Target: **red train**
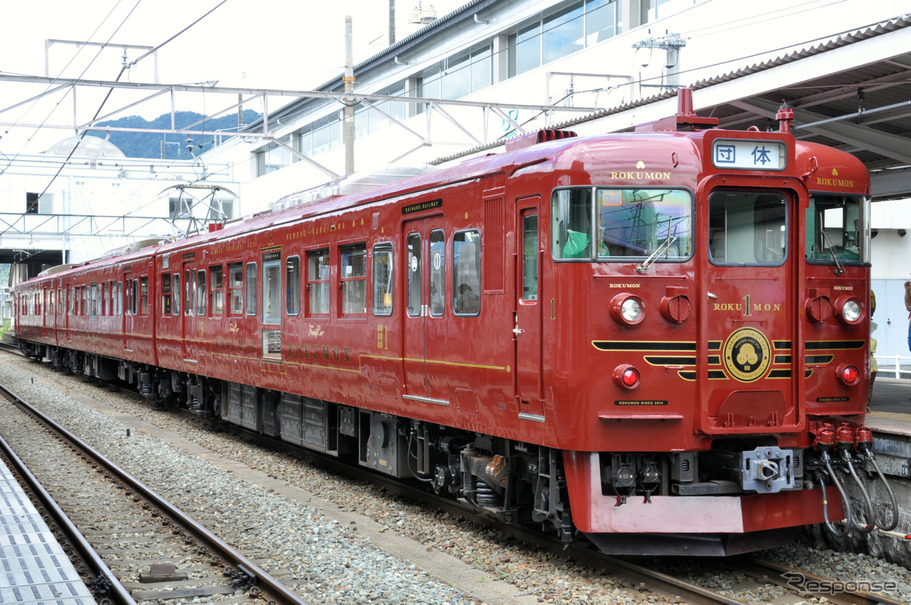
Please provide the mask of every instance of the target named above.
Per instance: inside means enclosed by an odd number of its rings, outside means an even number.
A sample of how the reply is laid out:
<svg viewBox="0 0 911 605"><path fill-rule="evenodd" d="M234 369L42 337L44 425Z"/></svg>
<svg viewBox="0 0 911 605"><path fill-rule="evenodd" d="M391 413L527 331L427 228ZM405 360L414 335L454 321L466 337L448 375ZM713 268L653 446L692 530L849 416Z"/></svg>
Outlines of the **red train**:
<svg viewBox="0 0 911 605"><path fill-rule="evenodd" d="M677 115L627 133L581 138L549 130L507 141L506 151L360 193L286 198L287 207L177 242L140 245L85 264L52 269L16 287L16 329L22 352L83 374L128 382L152 400L179 405L318 451L323 451L466 500L509 523L537 523L570 541L581 532L607 553L731 554L792 539L794 526L824 522L835 533L893 525L894 509L852 505L841 478L873 468L870 431L863 427L869 374L870 227L868 174L856 158L828 147L797 141L790 133L791 108L781 108L778 132L720 130L716 120L694 115L689 90L682 90Z"/></svg>

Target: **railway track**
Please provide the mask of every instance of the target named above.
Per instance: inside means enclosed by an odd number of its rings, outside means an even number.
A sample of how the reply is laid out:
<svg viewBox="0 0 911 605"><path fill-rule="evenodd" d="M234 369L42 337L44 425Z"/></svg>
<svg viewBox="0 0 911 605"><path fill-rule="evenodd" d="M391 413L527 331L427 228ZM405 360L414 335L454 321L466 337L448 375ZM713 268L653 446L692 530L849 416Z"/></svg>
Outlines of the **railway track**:
<svg viewBox="0 0 911 605"><path fill-rule="evenodd" d="M112 603L156 603L242 595L245 603L253 596L274 604L304 604L303 600L252 561L216 536L6 388L0 385L0 394L9 404L2 415L0 430L6 437L2 444L22 477L30 478L30 489L38 495L82 560L76 567L87 574L89 583L108 587L100 596Z"/></svg>
<svg viewBox="0 0 911 605"><path fill-rule="evenodd" d="M736 590L719 591L709 584L699 581L699 573L689 574L674 569L672 565L656 565L636 559L618 559L605 556L592 550L573 546L566 550L559 540L522 527L500 525L478 516L466 504L435 496L422 489L390 481L368 470L339 465L338 459L296 449L297 456L357 480L368 480L388 492L416 502L423 502L431 509L439 509L487 527L495 528L504 538L518 541L549 552L625 582L645 598L652 596L658 601L690 603L740 603L745 602L738 592L769 593L769 587L779 587L776 603L795 603L823 595L831 603L875 603L890 604L899 602L883 596L848 590L856 587L817 577L805 572L745 558L733 558L725 561L724 566L729 569L731 578L736 578ZM287 444L259 436L254 437L247 433L244 440L265 442L271 447L287 447ZM704 564L707 568L718 567L718 562ZM820 587L834 589L825 593L820 592ZM794 579L802 577L806 581L798 582ZM139 405L146 405L145 401L138 401ZM470 588L462 587L465 591L470 593ZM146 586L133 586L139 590ZM188 415L197 420L196 415Z"/></svg>

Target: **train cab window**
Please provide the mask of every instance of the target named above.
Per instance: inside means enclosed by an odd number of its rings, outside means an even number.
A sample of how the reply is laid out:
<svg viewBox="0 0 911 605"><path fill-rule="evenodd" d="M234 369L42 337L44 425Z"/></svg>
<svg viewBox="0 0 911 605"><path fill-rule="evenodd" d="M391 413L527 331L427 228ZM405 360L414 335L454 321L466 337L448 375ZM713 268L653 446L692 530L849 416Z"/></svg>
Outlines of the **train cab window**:
<svg viewBox="0 0 911 605"><path fill-rule="evenodd" d="M246 264L245 297L247 315L256 315L257 311L258 277L258 272L256 262Z"/></svg>
<svg viewBox="0 0 911 605"><path fill-rule="evenodd" d="M229 314L234 315L241 315L243 312L243 272L242 263L230 263L229 268L228 286L229 292Z"/></svg>
<svg viewBox="0 0 911 605"><path fill-rule="evenodd" d="M281 323L281 265L280 260L263 261L263 323L276 325Z"/></svg>
<svg viewBox="0 0 911 605"><path fill-rule="evenodd" d="M373 296L373 313L377 316L391 316L393 309L393 252L391 243L381 243L374 246L373 257L372 286Z"/></svg>
<svg viewBox="0 0 911 605"><path fill-rule="evenodd" d="M161 275L162 289L162 314L165 316L171 315L172 311L171 304L171 274L165 273Z"/></svg>
<svg viewBox="0 0 911 605"><path fill-rule="evenodd" d="M220 317L223 313L223 269L221 265L217 265L209 267L210 279L210 295L211 315Z"/></svg>
<svg viewBox="0 0 911 605"><path fill-rule="evenodd" d="M656 261L683 261L692 255L692 223L693 203L691 194L687 190L664 189L644 189L582 188L555 190L552 200L552 254L555 259L578 259L614 262L642 261L651 257Z"/></svg>
<svg viewBox="0 0 911 605"><path fill-rule="evenodd" d="M181 302L181 277L179 273L174 273L173 276L173 315L177 316L180 315Z"/></svg>
<svg viewBox="0 0 911 605"><path fill-rule="evenodd" d="M787 253L787 202L784 196L776 192L716 191L709 196L709 242L710 258L713 264L743 266L777 266L783 263Z"/></svg>
<svg viewBox="0 0 911 605"><path fill-rule="evenodd" d="M139 303L140 307L140 314L144 316L148 315L149 307L149 291L148 276L140 277L140 299Z"/></svg>
<svg viewBox="0 0 911 605"><path fill-rule="evenodd" d="M584 189L566 189L554 191L552 199L553 234L552 241L553 258L558 259L582 259L591 260L592 222L592 215L591 188Z"/></svg>
<svg viewBox="0 0 911 605"><path fill-rule="evenodd" d="M199 270L196 274L195 300L196 302L196 315L201 316L205 316L206 312L207 287L206 286L206 270Z"/></svg>
<svg viewBox="0 0 911 605"><path fill-rule="evenodd" d="M294 256L286 259L286 315L293 316L299 315L300 311L301 291L300 257Z"/></svg>
<svg viewBox="0 0 911 605"><path fill-rule="evenodd" d="M806 213L806 260L811 263L838 265L842 261L848 263L857 262L870 263L870 243L871 239L870 220L870 202L867 198L830 194L812 194Z"/></svg>
<svg viewBox="0 0 911 605"><path fill-rule="evenodd" d="M410 233L407 238L407 256L406 260L407 274L407 311L409 316L421 316L422 312L421 300L422 284L422 247L421 234L417 233Z"/></svg>
<svg viewBox="0 0 911 605"><path fill-rule="evenodd" d="M356 244L340 247L340 271L339 276L342 298L342 315L366 314L366 244Z"/></svg>
<svg viewBox="0 0 911 605"><path fill-rule="evenodd" d="M328 249L308 252L307 282L308 298L308 315L324 315L329 313L329 284L330 270Z"/></svg>
<svg viewBox="0 0 911 605"><path fill-rule="evenodd" d="M477 315L480 310L480 303L481 279L480 275L481 257L481 243L479 231L474 230L455 233L453 240L453 282L453 308L456 315Z"/></svg>
<svg viewBox="0 0 911 605"><path fill-rule="evenodd" d="M432 230L429 237L430 271L429 285L430 289L430 315L436 317L443 316L445 309L445 275L446 271L445 254L445 236L442 230Z"/></svg>

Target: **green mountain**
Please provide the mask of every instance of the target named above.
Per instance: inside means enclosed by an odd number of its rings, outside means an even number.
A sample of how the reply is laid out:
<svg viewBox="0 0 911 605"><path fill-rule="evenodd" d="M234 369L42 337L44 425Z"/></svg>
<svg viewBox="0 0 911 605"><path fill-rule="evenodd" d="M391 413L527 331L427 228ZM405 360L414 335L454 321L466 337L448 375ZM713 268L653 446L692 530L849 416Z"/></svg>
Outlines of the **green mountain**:
<svg viewBox="0 0 911 605"><path fill-rule="evenodd" d="M189 142L193 147L193 155L198 155L223 142L222 137L206 135L204 138L194 134L188 143L187 136L172 134L113 131L107 139L115 145L128 157L170 159L193 159L187 147ZM174 126L176 130L193 125L191 130L220 131L230 134L237 132L238 123L236 114L229 115L213 119L194 112L174 112ZM108 126L121 128L144 129L171 129L171 114L167 113L151 121L138 116L130 116L109 121L98 123L98 127ZM252 110L244 110L243 115L243 124L249 124L260 118L261 114ZM103 130L92 130L88 134L105 138L108 133Z"/></svg>

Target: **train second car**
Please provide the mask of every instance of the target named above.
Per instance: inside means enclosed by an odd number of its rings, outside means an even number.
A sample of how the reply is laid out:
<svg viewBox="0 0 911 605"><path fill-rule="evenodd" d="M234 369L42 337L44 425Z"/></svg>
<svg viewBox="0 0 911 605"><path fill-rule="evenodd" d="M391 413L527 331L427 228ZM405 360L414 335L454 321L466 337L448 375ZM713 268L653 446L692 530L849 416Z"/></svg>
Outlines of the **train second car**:
<svg viewBox="0 0 911 605"><path fill-rule="evenodd" d="M289 196L277 210L179 241L141 246L80 265L57 268L16 287L17 332L23 352L82 374L120 379L159 403L177 405L449 494L509 523L538 524L569 542L582 534L605 552L719 555L758 549L792 539L795 526L822 523L835 534L897 523L895 504L851 506L842 478L876 471L869 430L863 426L869 377L870 212L868 175L858 159L829 147L796 141L790 132L793 109L782 107L777 132L723 130L693 113L690 91L682 89L676 116L625 133L580 138L568 132L543 131L507 141L506 151L355 194L340 186Z"/></svg>

